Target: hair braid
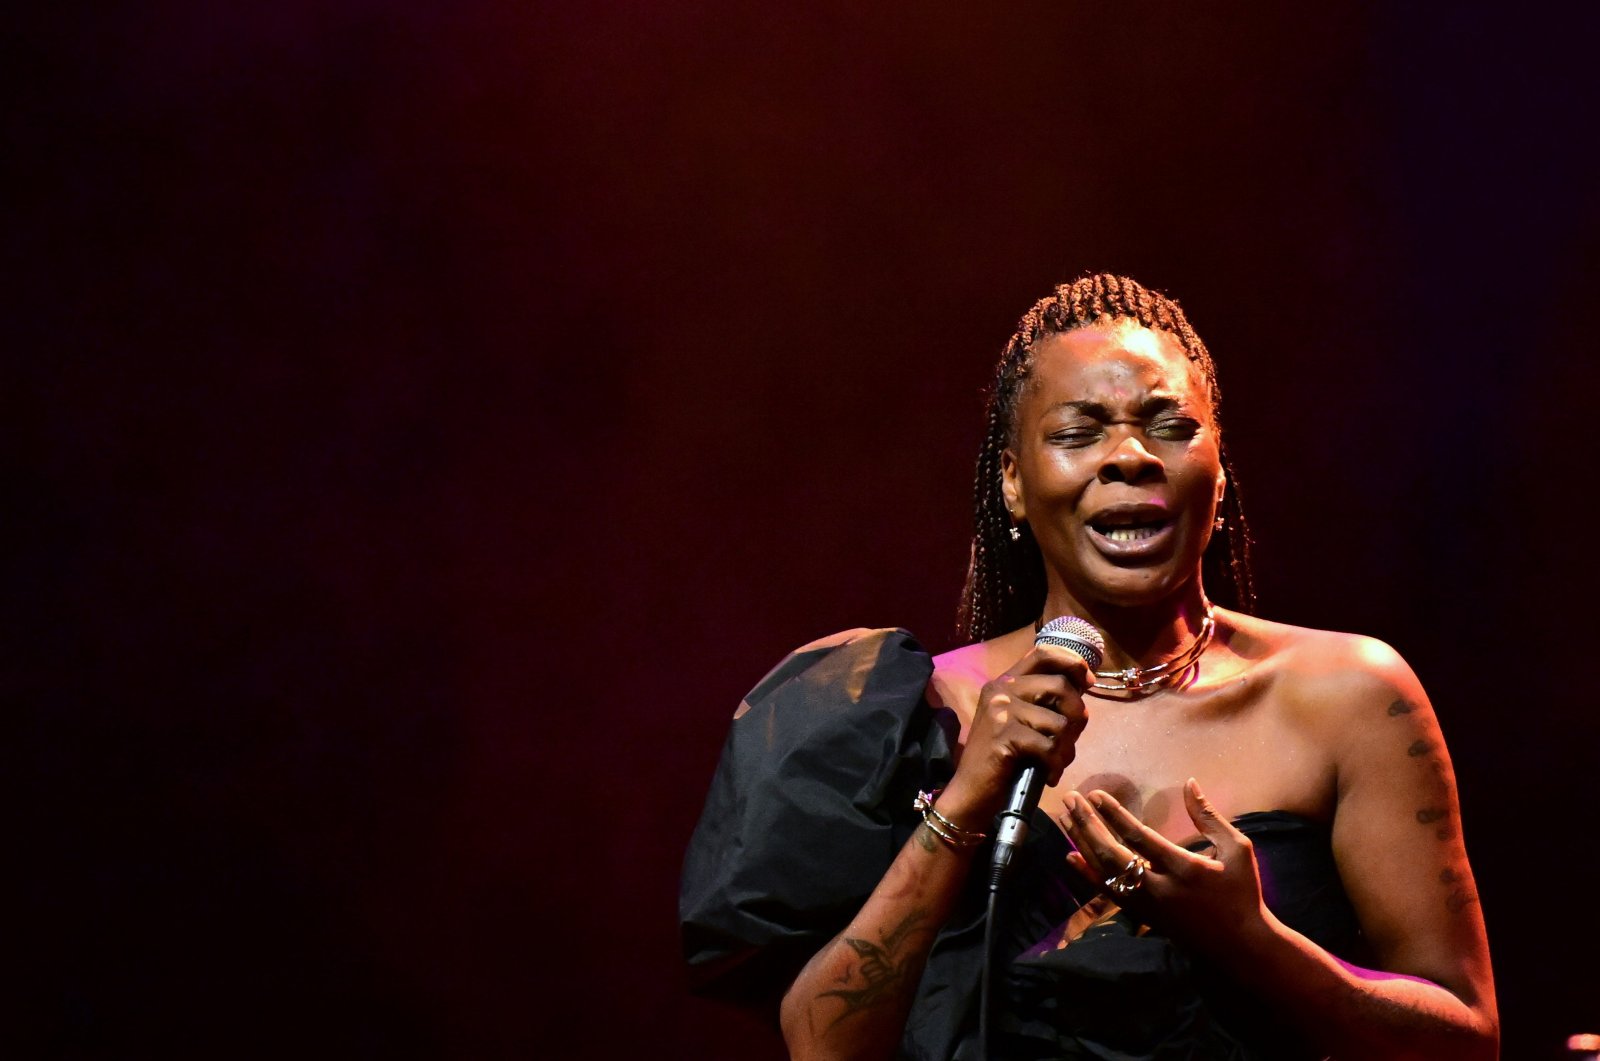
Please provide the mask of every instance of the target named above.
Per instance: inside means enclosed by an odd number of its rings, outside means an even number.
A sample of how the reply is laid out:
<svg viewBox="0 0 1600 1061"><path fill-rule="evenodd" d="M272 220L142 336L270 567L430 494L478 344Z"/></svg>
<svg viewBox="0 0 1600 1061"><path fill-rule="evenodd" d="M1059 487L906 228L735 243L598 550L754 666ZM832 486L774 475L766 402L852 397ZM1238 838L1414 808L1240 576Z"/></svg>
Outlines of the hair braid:
<svg viewBox="0 0 1600 1061"><path fill-rule="evenodd" d="M1046 592L1042 554L1027 525L1019 526L1020 539L1011 538L1012 519L1002 491L1002 455L1014 441L1017 408L1024 385L1032 372L1034 347L1041 338L1083 327L1107 317L1128 319L1173 334L1190 360L1200 368L1215 415L1220 416L1220 394L1214 362L1177 302L1126 277L1095 273L1060 286L1025 312L999 360L987 406L987 431L978 458L975 479L974 530L969 571L958 615L958 633L967 640L984 640L1039 619ZM1224 606L1249 612L1254 607L1254 590L1249 563L1250 540L1239 497L1238 483L1224 445L1219 442L1219 453L1227 484L1221 507L1224 527L1213 535L1202 560L1202 578L1212 599Z"/></svg>

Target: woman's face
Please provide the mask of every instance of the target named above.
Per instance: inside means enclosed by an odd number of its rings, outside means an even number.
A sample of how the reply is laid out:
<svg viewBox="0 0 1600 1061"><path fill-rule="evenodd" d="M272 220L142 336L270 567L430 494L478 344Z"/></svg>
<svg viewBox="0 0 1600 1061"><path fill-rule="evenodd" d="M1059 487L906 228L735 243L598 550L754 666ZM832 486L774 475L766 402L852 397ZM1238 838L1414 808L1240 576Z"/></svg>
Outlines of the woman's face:
<svg viewBox="0 0 1600 1061"><path fill-rule="evenodd" d="M1203 378L1173 335L1120 318L1050 336L1035 345L1032 371L1018 402L1014 445L1003 455L1004 494L1018 522L1026 520L1043 553L1051 595L1064 591L1072 600L1132 605L1162 600L1199 577L1200 562L1225 488L1215 418Z"/></svg>

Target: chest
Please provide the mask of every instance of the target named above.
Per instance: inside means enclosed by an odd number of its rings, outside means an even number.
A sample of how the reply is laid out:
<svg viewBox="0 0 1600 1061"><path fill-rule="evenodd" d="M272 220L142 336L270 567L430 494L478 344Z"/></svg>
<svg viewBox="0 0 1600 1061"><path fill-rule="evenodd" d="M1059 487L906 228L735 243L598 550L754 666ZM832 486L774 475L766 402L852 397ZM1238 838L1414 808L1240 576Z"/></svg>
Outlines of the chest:
<svg viewBox="0 0 1600 1061"><path fill-rule="evenodd" d="M1058 821L1065 815L1063 801L1068 792L1107 791L1147 825L1182 844L1198 836L1186 808L1182 789L1191 776L1221 813L1231 818L1252 811L1283 810L1317 820L1331 820L1335 788L1335 768L1324 747L1293 714L1280 709L1269 685L1246 681L1223 689L1193 691L1129 701L1088 698L1088 722L1075 744L1075 756L1059 783L1043 793L1039 807Z"/></svg>
<svg viewBox="0 0 1600 1061"><path fill-rule="evenodd" d="M1309 735L1299 731L1264 697L1238 699L1198 697L1162 701L1090 702L1090 720L1077 742L1075 757L1058 784L1044 794L1040 805L1054 817L1062 817L1065 793L1103 789L1147 824L1174 841L1183 842L1197 835L1182 794L1188 778L1194 777L1213 804L1228 817L1259 810L1284 810L1319 818L1332 811L1332 768Z"/></svg>

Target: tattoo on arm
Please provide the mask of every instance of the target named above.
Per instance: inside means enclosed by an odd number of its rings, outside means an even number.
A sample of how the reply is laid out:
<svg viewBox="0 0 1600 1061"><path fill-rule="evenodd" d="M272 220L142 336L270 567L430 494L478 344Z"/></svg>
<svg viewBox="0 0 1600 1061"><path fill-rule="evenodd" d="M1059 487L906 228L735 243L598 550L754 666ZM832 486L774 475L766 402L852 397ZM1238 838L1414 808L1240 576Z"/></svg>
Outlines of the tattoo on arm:
<svg viewBox="0 0 1600 1061"><path fill-rule="evenodd" d="M1445 906L1450 913L1458 914L1480 900L1462 873L1450 868L1440 871L1439 882L1451 890L1445 900ZM1440 782L1448 786L1450 771L1444 758L1436 754L1441 747L1437 741L1428 737L1419 737L1407 747L1407 756L1416 760L1427 755L1426 763L1438 777ZM1415 812L1415 821L1424 826L1438 825L1433 834L1440 841L1450 841L1457 835L1454 825L1448 821L1450 810L1447 805L1423 807ZM1388 717L1408 716L1416 710L1412 705L1397 699L1387 707Z"/></svg>
<svg viewBox="0 0 1600 1061"><path fill-rule="evenodd" d="M860 960L846 969L838 982L849 986L821 993L818 997L833 997L841 999L846 1007L831 1023L831 1027L860 1011L870 1008L892 997L921 961L914 948L907 954L907 941L928 922L928 914L922 910L912 910L897 926L881 937L878 943L852 937L841 937L840 943L854 951Z"/></svg>
<svg viewBox="0 0 1600 1061"><path fill-rule="evenodd" d="M1451 774L1447 760L1442 753L1442 744L1432 736L1415 738L1406 748L1407 756L1424 764L1436 775L1435 782L1439 786L1439 795L1449 798ZM1446 804L1420 808L1415 813L1415 820L1421 825L1432 825L1439 823L1435 831L1436 840L1445 841L1455 838L1455 828L1446 820L1451 810ZM1402 700L1394 700L1386 710L1390 718L1413 714L1416 708ZM1429 719L1425 715L1417 720L1418 725L1429 726Z"/></svg>
<svg viewBox="0 0 1600 1061"><path fill-rule="evenodd" d="M1448 868L1441 871L1439 878L1440 882L1448 886L1454 886L1450 894L1446 899L1446 908L1453 914L1459 913L1467 907L1480 901L1475 892L1469 889L1459 873L1452 869Z"/></svg>
<svg viewBox="0 0 1600 1061"><path fill-rule="evenodd" d="M928 824L924 823L918 825L914 831L913 836L919 845L927 852L936 852L938 845L938 841Z"/></svg>
<svg viewBox="0 0 1600 1061"><path fill-rule="evenodd" d="M1444 841L1452 839L1456 834L1454 826L1446 820L1449 816L1449 808L1441 806L1422 808L1416 812L1415 819L1419 824L1428 825L1440 823L1434 834L1437 840Z"/></svg>

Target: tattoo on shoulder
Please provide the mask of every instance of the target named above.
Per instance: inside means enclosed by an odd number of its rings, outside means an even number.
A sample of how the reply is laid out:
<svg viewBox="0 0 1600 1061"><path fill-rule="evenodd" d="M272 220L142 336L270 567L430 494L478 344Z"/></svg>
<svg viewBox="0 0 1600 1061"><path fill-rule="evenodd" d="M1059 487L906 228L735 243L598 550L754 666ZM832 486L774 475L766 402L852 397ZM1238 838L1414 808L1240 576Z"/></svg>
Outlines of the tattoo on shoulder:
<svg viewBox="0 0 1600 1061"><path fill-rule="evenodd" d="M1387 712L1388 716L1393 717L1412 713L1413 707L1402 700L1397 699L1388 706Z"/></svg>
<svg viewBox="0 0 1600 1061"><path fill-rule="evenodd" d="M840 998L846 1007L833 1021L831 1026L892 996L908 977L916 964L914 952L908 952L907 945L913 934L924 927L929 919L925 910L913 910L897 925L876 942L848 936L841 937L839 942L853 951L859 960L844 971L838 982L846 986L822 993L818 996Z"/></svg>

